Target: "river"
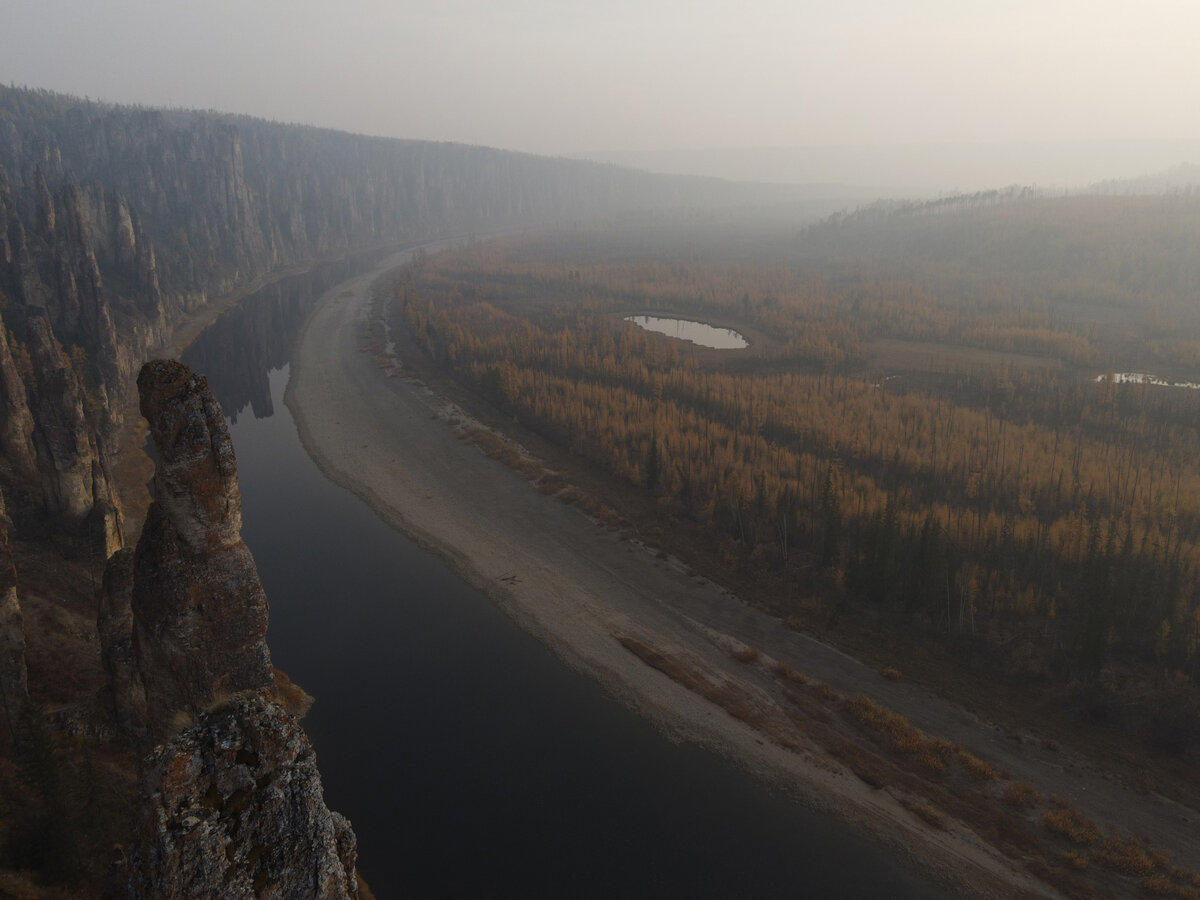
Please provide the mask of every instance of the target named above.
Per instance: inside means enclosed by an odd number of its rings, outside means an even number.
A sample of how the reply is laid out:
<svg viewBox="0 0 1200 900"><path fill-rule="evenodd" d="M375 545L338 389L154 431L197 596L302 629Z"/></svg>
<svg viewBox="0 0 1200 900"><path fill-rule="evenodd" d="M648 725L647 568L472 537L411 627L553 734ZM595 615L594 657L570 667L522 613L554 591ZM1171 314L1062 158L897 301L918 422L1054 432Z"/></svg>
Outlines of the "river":
<svg viewBox="0 0 1200 900"><path fill-rule="evenodd" d="M926 897L943 896L844 825L781 798L746 774L699 748L672 743L513 624L489 600L453 575L440 560L390 529L359 499L325 479L304 451L282 397L288 376L287 352L307 312L335 275L318 272L254 294L211 326L184 355L184 362L205 373L231 421L243 497L244 536L254 555L272 608L268 638L275 663L318 699L304 723L316 749L330 807L349 816L359 837L360 870L382 900L392 897Z"/></svg>

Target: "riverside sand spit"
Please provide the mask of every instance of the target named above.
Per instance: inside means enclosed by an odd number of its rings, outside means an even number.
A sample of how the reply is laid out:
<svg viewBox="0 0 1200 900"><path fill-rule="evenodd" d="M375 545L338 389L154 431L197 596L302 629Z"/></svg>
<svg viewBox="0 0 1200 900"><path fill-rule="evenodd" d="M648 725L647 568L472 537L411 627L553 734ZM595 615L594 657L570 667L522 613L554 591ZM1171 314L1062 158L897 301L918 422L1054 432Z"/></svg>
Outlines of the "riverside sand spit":
<svg viewBox="0 0 1200 900"><path fill-rule="evenodd" d="M1067 799L1090 798L1084 810L1096 819L1156 833L1158 823L1182 817L1164 798L1148 803L1106 781L1103 774L1065 765L1062 753L1015 744L1003 730L915 685L896 683L826 644L796 632L679 563L534 487L530 480L462 439L462 432L483 427L406 370L389 342L382 354L367 347L373 285L397 257L374 272L351 280L326 295L310 318L294 351L287 399L305 447L327 477L363 498L388 523L443 558L450 567L553 649L566 663L597 679L622 702L654 721L671 739L697 742L742 766L799 802L848 822L888 848L891 854L959 894L993 897L1058 895L1054 890L951 816L919 814L922 805L896 786L878 789L808 736L803 726L781 708L774 671L797 670L841 693L867 693L908 718L917 726L965 745L1017 779L1027 779ZM1134 807L1144 810L1145 820L1129 819ZM1063 781L1063 768L1074 769L1069 783Z"/></svg>

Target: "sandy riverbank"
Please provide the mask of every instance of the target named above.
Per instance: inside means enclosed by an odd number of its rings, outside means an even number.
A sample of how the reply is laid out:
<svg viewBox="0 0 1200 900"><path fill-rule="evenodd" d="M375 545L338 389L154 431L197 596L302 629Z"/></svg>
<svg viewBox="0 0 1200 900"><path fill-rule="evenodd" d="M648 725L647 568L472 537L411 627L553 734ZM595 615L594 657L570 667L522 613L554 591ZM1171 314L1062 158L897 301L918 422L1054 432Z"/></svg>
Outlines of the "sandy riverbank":
<svg viewBox="0 0 1200 900"><path fill-rule="evenodd" d="M406 375L398 360L382 361L365 349L369 289L374 276L368 274L334 290L311 316L294 355L287 399L306 448L329 478L358 494L395 527L441 555L458 574L485 593L571 665L600 680L614 694L676 738L698 742L734 760L811 807L847 820L890 848L894 854L958 892L986 896L1054 895L970 832L951 823L935 829L911 812L891 790L874 790L795 729L774 740L648 665L617 639L626 638L668 654L722 689L730 687L769 720L776 706L762 668L733 661L730 642L769 648L771 656L848 690L882 679L846 656L796 635L711 583L595 522L577 509L535 490L531 483L456 436L464 414Z"/></svg>

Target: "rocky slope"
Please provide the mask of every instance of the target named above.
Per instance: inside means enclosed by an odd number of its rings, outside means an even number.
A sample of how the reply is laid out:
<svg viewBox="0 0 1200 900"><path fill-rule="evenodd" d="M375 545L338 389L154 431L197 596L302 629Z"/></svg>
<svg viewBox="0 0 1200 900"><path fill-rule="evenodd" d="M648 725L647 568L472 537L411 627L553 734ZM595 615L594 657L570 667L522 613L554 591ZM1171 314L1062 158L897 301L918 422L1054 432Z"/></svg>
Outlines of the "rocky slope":
<svg viewBox="0 0 1200 900"><path fill-rule="evenodd" d="M126 881L131 897L192 896L357 897L355 837L346 820L326 808L313 751L298 722L275 701L275 682L266 641L267 603L254 562L241 537L241 505L233 447L223 415L203 378L174 360L152 360L137 377L141 406L156 447L155 497L136 549L112 555L101 594L98 631L119 727L135 739L171 737L144 764L141 811ZM181 720L195 723L176 734Z"/></svg>
<svg viewBox="0 0 1200 900"><path fill-rule="evenodd" d="M114 681L114 702L118 721L134 732L162 733L176 713L196 714L211 704L219 694L250 689L269 690L273 683L269 652L266 645L268 606L250 551L241 538L241 504L233 446L220 408L209 391L206 380L174 360L153 360L144 366L138 378L142 413L148 422L156 451L155 496L135 551L115 554L106 572L99 623L102 653Z"/></svg>
<svg viewBox="0 0 1200 900"><path fill-rule="evenodd" d="M17 721L28 698L28 687L23 620L16 584L16 572L9 544L9 525L2 494L0 494L0 702L4 719L0 724L0 746L15 737Z"/></svg>
<svg viewBox="0 0 1200 900"><path fill-rule="evenodd" d="M358 898L355 866L357 854L355 834L346 819L326 807L312 747L296 719L259 692L240 693L201 715L195 724L152 753L144 780L144 807L130 860L132 897L315 898Z"/></svg>

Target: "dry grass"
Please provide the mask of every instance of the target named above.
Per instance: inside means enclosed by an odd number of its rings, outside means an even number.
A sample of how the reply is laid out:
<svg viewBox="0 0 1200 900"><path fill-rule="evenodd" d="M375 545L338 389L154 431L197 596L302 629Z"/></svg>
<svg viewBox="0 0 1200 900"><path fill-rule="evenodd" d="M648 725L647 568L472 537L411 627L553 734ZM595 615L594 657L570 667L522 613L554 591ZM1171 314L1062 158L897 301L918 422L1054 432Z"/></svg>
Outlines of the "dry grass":
<svg viewBox="0 0 1200 900"><path fill-rule="evenodd" d="M794 728L778 708L736 683L728 680L715 681L699 666L685 659L666 654L629 635L615 634L617 641L645 663L658 670L682 686L725 710L728 714L742 721L785 749L799 750L804 748L803 741L798 738Z"/></svg>
<svg viewBox="0 0 1200 900"><path fill-rule="evenodd" d="M1102 834L1097 826L1081 813L1068 805L1061 804L1045 812L1041 818L1041 822L1046 829L1062 836L1081 846L1091 846L1101 841Z"/></svg>
<svg viewBox="0 0 1200 900"><path fill-rule="evenodd" d="M286 711L298 718L302 718L310 709L315 699L292 681L290 677L283 671L276 668L273 671L276 698Z"/></svg>
<svg viewBox="0 0 1200 900"><path fill-rule="evenodd" d="M889 751L904 754L913 754L922 750L926 742L923 733L914 727L904 718L864 695L859 694L852 698L848 703L846 708L851 717L860 724L877 734Z"/></svg>
<svg viewBox="0 0 1200 900"><path fill-rule="evenodd" d="M566 483L558 473L546 472L537 481L535 485L537 491L543 495L550 496L557 494L566 487Z"/></svg>
<svg viewBox="0 0 1200 900"><path fill-rule="evenodd" d="M918 798L907 796L897 798L903 807L931 826L943 830L946 826L944 817L937 810Z"/></svg>
<svg viewBox="0 0 1200 900"><path fill-rule="evenodd" d="M918 760L924 768L937 775L945 774L948 770L950 764L957 755L958 749L953 743L943 738L933 738L928 740L918 753Z"/></svg>
<svg viewBox="0 0 1200 900"><path fill-rule="evenodd" d="M995 767L967 751L960 749L957 756L971 778L981 784L995 780L997 773Z"/></svg>
<svg viewBox="0 0 1200 900"><path fill-rule="evenodd" d="M1004 790L1003 797L1007 804L1018 809L1031 809L1040 805L1043 801L1043 797L1040 791L1033 785L1027 782L1015 782L1008 785Z"/></svg>
<svg viewBox="0 0 1200 900"><path fill-rule="evenodd" d="M743 663L751 663L758 659L759 655L759 651L755 648L747 645L739 645L732 650L730 655L736 660Z"/></svg>
<svg viewBox="0 0 1200 900"><path fill-rule="evenodd" d="M771 668L772 673L781 680L788 683L799 685L803 685L807 683L809 679L806 675L796 670L786 663L777 660Z"/></svg>
<svg viewBox="0 0 1200 900"><path fill-rule="evenodd" d="M1067 867L1076 871L1085 871L1089 863L1089 858L1087 854L1077 851L1068 851L1063 854L1062 858Z"/></svg>
<svg viewBox="0 0 1200 900"><path fill-rule="evenodd" d="M1200 874L1189 868L1175 868L1172 873L1175 878L1195 888L1200 888Z"/></svg>
<svg viewBox="0 0 1200 900"><path fill-rule="evenodd" d="M903 675L900 669L893 667L885 667L881 673L884 678L895 682L903 681Z"/></svg>
<svg viewBox="0 0 1200 900"><path fill-rule="evenodd" d="M828 702L837 702L841 700L841 696L836 692L827 684L823 682L812 684L812 691L821 699Z"/></svg>
<svg viewBox="0 0 1200 900"><path fill-rule="evenodd" d="M540 463L526 456L510 442L491 430L480 426L464 426L460 431L460 437L464 442L478 447L488 456L521 473L531 480L543 475L544 469Z"/></svg>
<svg viewBox="0 0 1200 900"><path fill-rule="evenodd" d="M1150 896L1157 896L1161 897L1175 895L1175 890L1170 879L1163 875L1159 874L1143 878L1142 885L1143 891Z"/></svg>
<svg viewBox="0 0 1200 900"><path fill-rule="evenodd" d="M1147 877L1155 872L1156 862L1136 838L1115 836L1104 839L1098 848L1093 851L1093 859L1099 864L1126 875Z"/></svg>
<svg viewBox="0 0 1200 900"><path fill-rule="evenodd" d="M356 870L356 876L358 892L358 900L376 900L375 896L367 883L360 874Z"/></svg>

